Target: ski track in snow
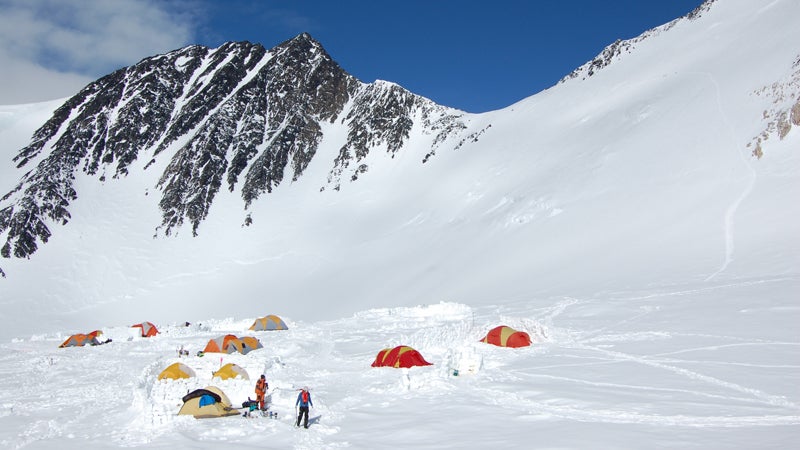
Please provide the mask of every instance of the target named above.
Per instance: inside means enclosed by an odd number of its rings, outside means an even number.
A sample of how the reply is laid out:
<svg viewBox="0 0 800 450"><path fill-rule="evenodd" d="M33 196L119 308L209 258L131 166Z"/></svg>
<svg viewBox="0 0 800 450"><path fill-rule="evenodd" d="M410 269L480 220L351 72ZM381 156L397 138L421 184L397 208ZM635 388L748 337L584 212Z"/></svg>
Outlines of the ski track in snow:
<svg viewBox="0 0 800 450"><path fill-rule="evenodd" d="M542 403L528 400L516 394L491 390L477 389L484 395L486 399L498 405L518 405L526 414L534 416L555 417L582 422L596 422L616 424L644 424L667 427L676 426L701 427L741 427L764 426L793 425L800 424L800 416L742 416L738 417L718 416L696 416L644 414L620 410L602 409L587 409L579 407L556 405L549 403Z"/></svg>
<svg viewBox="0 0 800 450"><path fill-rule="evenodd" d="M719 269L707 277L705 281L711 281L726 270L733 260L735 248L735 236L734 232L735 220L735 215L743 201L751 194L755 186L757 178L756 172L745 155L741 150L735 138L735 129L728 118L722 105L720 87L717 81L711 73L704 73L714 86L716 97L716 102L720 116L730 132L729 136L731 141L729 145L735 150L743 165L747 170L749 175L744 189L741 193L729 206L726 211L724 219L725 253L723 262Z"/></svg>
<svg viewBox="0 0 800 450"><path fill-rule="evenodd" d="M800 409L798 405L788 400L784 397L767 394L757 389L750 388L716 378L693 371L666 364L646 358L625 353L608 350L590 346L579 346L579 348L591 350L608 356L615 360L622 360L631 361L639 364L646 365L673 372L694 380L699 380L731 390L751 395L769 405L776 406L785 407L793 409Z"/></svg>

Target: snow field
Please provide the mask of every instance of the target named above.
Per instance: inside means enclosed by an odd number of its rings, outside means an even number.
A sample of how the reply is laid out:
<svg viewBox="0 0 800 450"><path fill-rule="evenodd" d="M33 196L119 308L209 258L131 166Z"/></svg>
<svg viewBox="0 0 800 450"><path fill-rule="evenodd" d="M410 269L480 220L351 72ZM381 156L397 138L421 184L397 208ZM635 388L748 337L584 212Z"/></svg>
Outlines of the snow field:
<svg viewBox="0 0 800 450"><path fill-rule="evenodd" d="M68 333L55 333L3 344L0 395L0 445L9 448L44 448L57 439L86 448L188 446L202 449L224 441L253 448L265 445L286 448L396 448L397 442L421 448L482 448L489 444L512 445L533 440L542 447L584 448L590 435L612 448L631 448L629 438L657 446L681 446L700 441L717 443L716 448L779 448L800 431L800 399L793 380L800 374L799 339L790 326L800 313L784 292L800 285L796 277L696 286L665 286L646 291L605 293L594 298L527 299L477 307L448 302L423 306L374 309L328 322L287 321L288 331L254 332L247 330L253 319L212 319L188 326L163 324L157 337L146 339L134 337L126 327L103 329L114 342L96 347L57 349ZM186 392L212 384L222 389L236 407L254 394L255 378L267 374L272 409L279 419L234 417L201 420L176 415ZM399 369L369 367L379 349L406 344L420 351L433 366ZM210 339L226 333L257 336L265 347L245 355L196 354ZM529 332L535 342L530 348L506 349L477 342L491 328L501 323ZM296 389L310 385L314 403L309 430L294 429ZM158 372L177 360L195 369L196 379L157 381ZM251 380L212 380L211 373L228 361L246 368ZM190 357L177 357L181 345L190 351ZM753 308L751 298L761 298L763 307ZM753 321L767 326L755 331ZM393 436L388 442L376 436Z"/></svg>

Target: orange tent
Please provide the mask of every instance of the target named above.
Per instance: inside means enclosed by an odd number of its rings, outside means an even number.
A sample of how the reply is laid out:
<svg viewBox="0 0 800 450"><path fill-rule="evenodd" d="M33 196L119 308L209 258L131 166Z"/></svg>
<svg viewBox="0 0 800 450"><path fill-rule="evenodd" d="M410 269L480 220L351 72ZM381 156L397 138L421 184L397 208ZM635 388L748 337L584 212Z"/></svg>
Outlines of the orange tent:
<svg viewBox="0 0 800 450"><path fill-rule="evenodd" d="M138 324L132 325L132 328L141 328L141 337L150 337L154 336L158 334L158 330L155 325L149 322L144 322Z"/></svg>
<svg viewBox="0 0 800 450"><path fill-rule="evenodd" d="M392 349L384 349L379 352L375 360L372 364L372 367L383 367L406 368L417 366L433 365L426 361L419 352L408 346L399 346Z"/></svg>
<svg viewBox="0 0 800 450"><path fill-rule="evenodd" d="M212 352L221 353L231 353L235 351L238 351L238 347L228 345L233 341L239 341L236 335L229 334L213 339L209 340L203 352L206 353Z"/></svg>
<svg viewBox="0 0 800 450"><path fill-rule="evenodd" d="M524 331L518 331L506 326L498 326L488 332L486 336L480 341L485 343L492 344L496 346L518 348L532 345L531 344L530 336Z"/></svg>
<svg viewBox="0 0 800 450"><path fill-rule="evenodd" d="M74 346L95 345L100 345L96 338L96 333L100 332L93 332L87 335L85 334L75 334L71 336L60 345L59 348L71 347Z"/></svg>

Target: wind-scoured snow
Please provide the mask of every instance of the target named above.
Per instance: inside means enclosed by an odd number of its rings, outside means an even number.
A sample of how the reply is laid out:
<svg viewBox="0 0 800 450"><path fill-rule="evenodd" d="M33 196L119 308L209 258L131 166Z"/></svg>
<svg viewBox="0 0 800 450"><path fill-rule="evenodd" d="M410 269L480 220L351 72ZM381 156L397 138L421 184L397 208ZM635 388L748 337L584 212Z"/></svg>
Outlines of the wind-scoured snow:
<svg viewBox="0 0 800 450"><path fill-rule="evenodd" d="M0 259L0 311L5 319L0 330L0 448L215 448L220 444L248 448L742 448L792 448L800 437L800 304L800 205L800 84L800 3L793 1L716 0L698 12L620 47L589 76L577 76L502 110L462 117L465 128L439 141L416 122L401 148L373 148L334 190L327 180L349 132L334 122L322 124L323 139L301 177L279 185L244 209L240 193L221 188L194 238L186 225L169 238L155 232L161 220L157 171L138 170L148 161L133 161L128 175L104 181L77 176L70 223L53 227L53 237L28 259ZM266 373L277 419L233 417L201 420L176 415L186 391L215 384L238 406L251 396L259 374ZM0 188L12 189L24 173L10 161L59 103L0 107ZM247 355L195 355L210 339L228 333L257 336L265 346ZM369 367L380 349L411 345L434 365L403 370ZM529 332L535 342L530 348L504 349L477 342L498 324ZM315 405L309 430L293 427L295 388L310 385ZM114 342L96 347L57 349L70 334L99 329ZM157 381L158 372L177 360L194 368L198 378L175 382ZM284 332L248 332L254 318L277 313L291 328ZM252 380L211 380L211 372L228 361L246 368ZM128 326L146 320L155 323L163 333L148 339L133 337ZM190 350L190 357L177 358L181 345Z"/></svg>

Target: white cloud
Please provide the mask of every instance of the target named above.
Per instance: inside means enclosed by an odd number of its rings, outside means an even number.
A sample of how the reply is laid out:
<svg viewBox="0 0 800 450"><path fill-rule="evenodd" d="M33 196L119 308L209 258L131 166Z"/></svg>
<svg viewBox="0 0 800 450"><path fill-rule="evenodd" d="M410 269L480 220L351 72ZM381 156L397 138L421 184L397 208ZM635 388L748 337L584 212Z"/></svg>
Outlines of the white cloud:
<svg viewBox="0 0 800 450"><path fill-rule="evenodd" d="M118 68L138 62L142 58L174 49L189 43L192 37L192 10L189 0L171 1L85 0L0 0L0 104L25 103L69 96L89 82Z"/></svg>

